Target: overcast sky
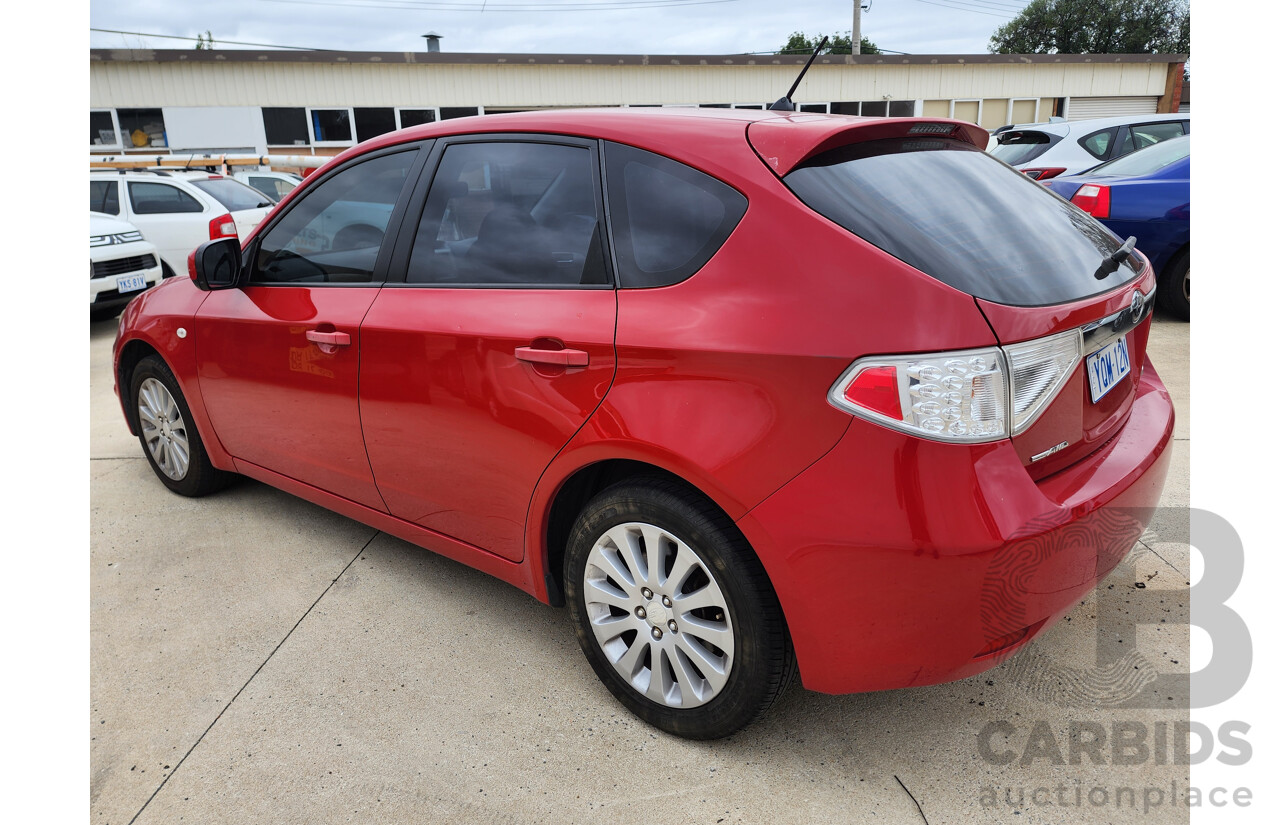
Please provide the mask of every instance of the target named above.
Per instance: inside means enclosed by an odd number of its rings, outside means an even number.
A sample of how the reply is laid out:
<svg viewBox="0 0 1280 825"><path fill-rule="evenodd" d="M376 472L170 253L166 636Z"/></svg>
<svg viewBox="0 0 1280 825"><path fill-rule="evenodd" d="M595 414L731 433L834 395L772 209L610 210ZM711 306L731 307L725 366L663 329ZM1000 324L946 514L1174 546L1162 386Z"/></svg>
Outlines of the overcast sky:
<svg viewBox="0 0 1280 825"><path fill-rule="evenodd" d="M431 30L443 35L442 50L464 52L513 52L729 54L777 50L793 31L847 33L852 27L852 0L221 0L217 2L176 2L172 0L92 0L90 7L90 27L190 37L209 29L215 38L276 45L360 51L425 51L421 35ZM861 0L872 7L862 15L862 33L883 49L916 54L986 53L990 34L1027 4L1028 0ZM92 47L188 48L195 44L181 41L91 32Z"/></svg>

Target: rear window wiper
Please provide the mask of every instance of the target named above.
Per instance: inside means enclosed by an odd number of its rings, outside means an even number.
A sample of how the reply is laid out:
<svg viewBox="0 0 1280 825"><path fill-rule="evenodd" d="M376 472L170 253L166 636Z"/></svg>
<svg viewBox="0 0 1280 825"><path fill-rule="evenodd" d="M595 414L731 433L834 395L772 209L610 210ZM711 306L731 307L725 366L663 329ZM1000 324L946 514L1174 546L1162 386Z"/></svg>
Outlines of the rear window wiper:
<svg viewBox="0 0 1280 825"><path fill-rule="evenodd" d="M1130 257L1136 246L1136 236L1130 236L1119 249L1104 258L1101 264L1095 272L1094 277L1098 280L1103 280L1117 270L1121 264Z"/></svg>

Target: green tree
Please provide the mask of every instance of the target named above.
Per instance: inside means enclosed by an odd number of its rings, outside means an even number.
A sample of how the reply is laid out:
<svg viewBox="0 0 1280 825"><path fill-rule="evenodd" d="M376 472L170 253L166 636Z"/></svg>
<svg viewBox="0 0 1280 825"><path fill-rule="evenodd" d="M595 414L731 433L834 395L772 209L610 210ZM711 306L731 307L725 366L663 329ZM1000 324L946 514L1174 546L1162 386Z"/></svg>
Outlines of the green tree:
<svg viewBox="0 0 1280 825"><path fill-rule="evenodd" d="M782 54L810 54L824 36L821 32L811 38L800 32L793 32L787 42L777 53ZM827 45L823 50L822 54L851 54L851 32L846 32L842 35L833 35ZM880 49L866 37L861 36L861 54L881 54Z"/></svg>
<svg viewBox="0 0 1280 825"><path fill-rule="evenodd" d="M1045 53L1082 54L1115 53L1190 53L1190 13L1188 0L1032 0L1016 18L996 30L990 40L989 51L996 53L1028 54Z"/></svg>
<svg viewBox="0 0 1280 825"><path fill-rule="evenodd" d="M197 42L194 48L197 50L209 50L214 48L214 41L210 31L208 30L203 33L198 33Z"/></svg>

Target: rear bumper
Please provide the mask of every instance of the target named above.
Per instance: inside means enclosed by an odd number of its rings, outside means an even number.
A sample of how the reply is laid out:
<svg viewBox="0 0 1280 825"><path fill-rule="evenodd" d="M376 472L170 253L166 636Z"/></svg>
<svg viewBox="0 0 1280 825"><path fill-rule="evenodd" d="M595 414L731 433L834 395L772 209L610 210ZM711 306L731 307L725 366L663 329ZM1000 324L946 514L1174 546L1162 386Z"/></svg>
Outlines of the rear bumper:
<svg viewBox="0 0 1280 825"><path fill-rule="evenodd" d="M1010 441L966 447L919 440L856 419L837 447L739 520L740 528L762 559L782 603L806 688L822 692L845 693L933 684L967 677L999 664L1075 606L1125 557L1145 528L1160 497L1169 463L1173 420L1172 401L1148 359L1144 365L1129 419L1109 442L1087 458L1038 482L1030 479Z"/></svg>

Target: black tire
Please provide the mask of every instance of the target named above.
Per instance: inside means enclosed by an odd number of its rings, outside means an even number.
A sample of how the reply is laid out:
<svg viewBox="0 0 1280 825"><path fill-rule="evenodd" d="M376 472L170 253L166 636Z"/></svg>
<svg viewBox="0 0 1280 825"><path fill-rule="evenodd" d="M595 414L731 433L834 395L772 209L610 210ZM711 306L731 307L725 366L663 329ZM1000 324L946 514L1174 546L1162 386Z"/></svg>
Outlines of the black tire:
<svg viewBox="0 0 1280 825"><path fill-rule="evenodd" d="M1184 321L1190 321L1189 288L1189 248L1179 253L1166 267L1159 281L1157 292L1158 304L1168 313Z"/></svg>
<svg viewBox="0 0 1280 825"><path fill-rule="evenodd" d="M130 381L130 412L144 454L160 481L173 492L190 497L203 496L224 488L234 475L215 468L210 461L179 385L171 370L158 355L144 357L136 366ZM179 416L175 420L170 413L166 413L165 432L171 433L173 438L186 438L186 467L175 478L162 467L148 442L148 435L164 438L154 431L149 430L141 411L143 388L147 384L149 397L154 397L154 385L148 385L148 381L158 382L168 394L178 409Z"/></svg>
<svg viewBox="0 0 1280 825"><path fill-rule="evenodd" d="M754 722L768 710L791 683L797 667L781 607L761 563L733 523L710 502L687 487L666 478L645 478L623 481L599 493L581 512L571 532L565 555L565 595L580 645L599 678L620 702L639 718L666 732L686 738L703 740L725 737ZM616 618L637 629L626 643L628 629L608 644L619 663L630 658L620 651L641 644L648 652L637 658L637 679L649 663L647 685L654 679L653 661L661 662L664 683L674 684L675 703L683 704L686 689L691 707L656 701L621 674L593 631L592 610L601 611L599 600L589 609L586 596L588 560L596 546L618 547L604 537L612 529L630 530L629 524L650 525L673 540L662 553L664 571L645 581L667 578L650 597L636 596L624 607L608 607L595 615L603 622ZM712 688L708 680L706 700L684 685L699 682L701 662L675 650L679 643L699 642L698 620L727 619L733 644L722 687ZM682 599L715 585L723 597L724 614L716 607L682 613L680 607L665 600L664 595ZM675 541L683 542L702 567L682 582L672 582L676 557L683 552ZM641 584L634 581L619 585L616 572L605 581L617 591L640 592ZM676 657L682 657L683 682L677 674ZM598 554L590 567L599 582ZM649 612L635 610L646 597ZM668 620L684 624L667 631Z"/></svg>
<svg viewBox="0 0 1280 825"><path fill-rule="evenodd" d="M123 309L123 305L112 308L98 308L90 306L90 318L92 322L104 321L117 317Z"/></svg>

